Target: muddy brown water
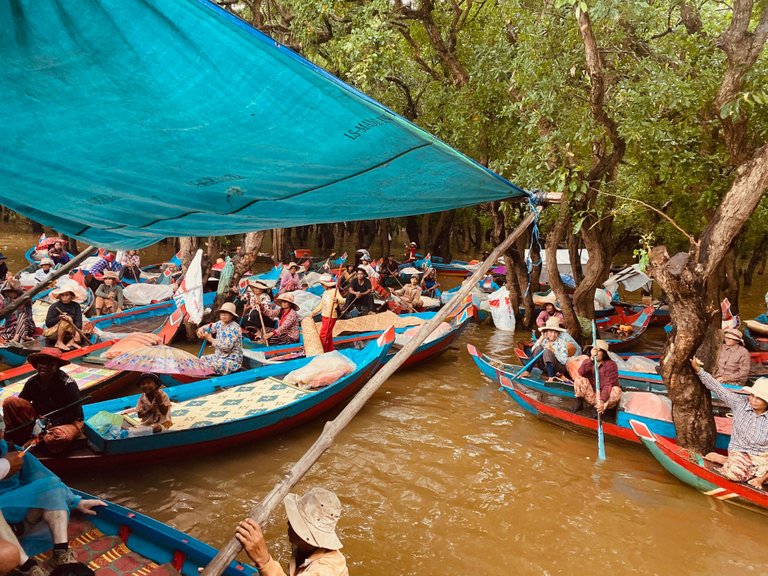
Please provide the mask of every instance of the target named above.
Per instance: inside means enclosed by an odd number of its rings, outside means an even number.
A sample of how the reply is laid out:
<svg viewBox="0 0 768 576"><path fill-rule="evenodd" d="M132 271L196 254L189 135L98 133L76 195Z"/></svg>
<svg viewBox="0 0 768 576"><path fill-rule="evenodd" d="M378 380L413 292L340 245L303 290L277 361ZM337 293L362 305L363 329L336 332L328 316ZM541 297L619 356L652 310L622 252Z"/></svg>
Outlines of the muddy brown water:
<svg viewBox="0 0 768 576"><path fill-rule="evenodd" d="M510 360L513 336L486 326L470 325L458 343L432 363L391 377L298 487L299 492L318 485L336 490L345 508L339 527L352 574L383 575L392 573L525 575L602 573L607 574L768 574L768 558L764 545L768 532L768 517L706 497L669 476L642 448L607 442L607 462L596 466L596 441L592 437L568 432L529 416L480 374L465 351L468 342L493 356ZM85 471L66 480L73 485L155 517L215 545L223 543L254 501L271 489L321 432L324 418L274 438L195 459L103 473ZM280 509L266 528L275 558L288 559L284 512ZM748 318L760 312L767 279L758 276L755 287L744 293L742 314ZM663 336L658 328L644 337L645 349L660 349ZM0 244L6 253L27 247L30 238L17 239L18 249L0 234Z"/></svg>

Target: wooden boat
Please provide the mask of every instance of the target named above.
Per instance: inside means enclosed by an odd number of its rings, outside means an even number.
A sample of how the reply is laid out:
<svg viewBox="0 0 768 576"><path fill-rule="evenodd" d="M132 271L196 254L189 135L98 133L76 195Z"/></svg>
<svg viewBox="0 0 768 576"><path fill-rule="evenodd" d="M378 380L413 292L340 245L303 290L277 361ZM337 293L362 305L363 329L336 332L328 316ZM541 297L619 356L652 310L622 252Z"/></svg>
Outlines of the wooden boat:
<svg viewBox="0 0 768 576"><path fill-rule="evenodd" d="M541 378L534 376L518 377L516 371L509 376L488 362L472 347L468 346L471 355L482 372L491 379L500 383L502 389L526 411L541 419L575 431L597 434L597 420L594 410L587 406L586 410L578 410L582 402L575 397L572 383L567 381L557 382L544 382ZM661 436L673 439L676 435L674 424L669 420L624 411L623 402L615 410L607 412L603 417L603 427L605 435L632 443L640 443L629 424L632 419L643 422ZM715 419L718 430L716 445L717 451L725 451L730 440L731 420L723 415L728 411L724 407L718 407L718 415ZM656 391L629 391L634 394L663 395Z"/></svg>
<svg viewBox="0 0 768 576"><path fill-rule="evenodd" d="M83 430L88 443L64 456L44 454L42 447L37 455L46 466L58 473L108 466L123 466L139 462L143 464L186 456L197 456L270 436L319 416L351 397L380 367L394 340L394 330L390 329L361 350L347 349L340 352L355 363L355 371L328 386L314 391L301 389L280 380L288 373L309 363L311 359L304 358L168 388L166 392L173 403L172 412L173 426L162 433L122 438L106 438L87 424ZM115 414L135 408L139 394L84 406L85 421L101 410Z"/></svg>
<svg viewBox="0 0 768 576"><path fill-rule="evenodd" d="M464 329L472 319L472 306L465 306L447 319L451 326L451 330L433 340L424 342L403 364L400 368L405 368L418 365L437 356L449 348L452 343L456 341ZM267 347L255 343L248 338L243 338L244 360L254 367L259 366L265 360L292 359L301 357L304 353L303 340L300 336L299 343ZM381 336L384 331L378 330L373 331L342 334L334 338L334 348L339 349L362 346L368 342ZM410 317L417 317L427 321L435 316L435 311L403 315ZM411 327L394 329L396 334L402 334ZM396 343L388 354L388 358L394 355L397 348Z"/></svg>
<svg viewBox="0 0 768 576"><path fill-rule="evenodd" d="M742 504L768 510L768 491L754 488L748 484L731 481L720 473L720 466L704 459L702 455L681 447L660 436L641 421L630 420L630 425L633 432L656 460L669 472L683 482L707 495L723 501Z"/></svg>
<svg viewBox="0 0 768 576"><path fill-rule="evenodd" d="M745 321L745 326L743 330L745 345L751 350L762 352L768 352L768 315L762 314L752 320Z"/></svg>
<svg viewBox="0 0 768 576"><path fill-rule="evenodd" d="M95 337L102 340L120 339L134 332L144 332L157 334L163 338L163 342L167 344L172 342L183 322L184 312L178 307L174 298L166 301L126 309L121 312L92 317L90 321ZM211 306L215 300L216 292L210 292L203 295L204 306Z"/></svg>
<svg viewBox="0 0 768 576"><path fill-rule="evenodd" d="M620 364L618 368L619 378L623 389L638 387L641 389L648 384L660 390L666 389L661 376L658 372L651 372L625 369ZM755 378L768 374L768 353L750 352L751 366L750 378ZM532 342L518 342L513 350L523 365L529 360L532 346ZM661 357L660 353L636 352L619 352L615 354L624 361L633 356L638 356L658 362ZM509 366L514 370L514 364Z"/></svg>
<svg viewBox="0 0 768 576"><path fill-rule="evenodd" d="M615 314L605 318L598 318L596 322L598 333L598 337L608 342L611 349L615 351L628 349L637 344L647 329L653 314L654 306L648 306L638 313L632 314L627 314L623 311L619 311ZM620 326L630 326L632 331L626 334L620 331Z"/></svg>
<svg viewBox="0 0 768 576"><path fill-rule="evenodd" d="M138 279L138 282L143 283L158 280L165 270L165 263L160 264L154 264L141 267L141 273ZM182 265L180 256L180 252L178 252L167 262L173 264L177 267L177 272L171 275L174 279L181 275L182 269ZM122 275L121 281L123 285L128 285L136 283L137 279L126 273Z"/></svg>
<svg viewBox="0 0 768 576"><path fill-rule="evenodd" d="M64 353L63 357L71 362L61 369L74 379L78 386L82 395L90 396L86 403L102 401L113 397L118 393L137 381L139 374L135 372L129 372L109 369L104 367L104 361L97 356L114 344L117 340L112 340L95 344L76 350ZM28 378L35 374L36 370L31 364L25 363L20 366L0 372L0 403L8 396L19 394Z"/></svg>
<svg viewBox="0 0 768 576"><path fill-rule="evenodd" d="M95 508L96 516L87 516L74 511L69 518L68 535L77 560L94 569L97 574L117 576L141 575L148 576L198 576L198 569L207 565L217 553L216 549L189 535L140 513L107 501L105 506ZM52 549L52 543L35 530L31 538L22 538L21 543L30 557L44 554L48 556ZM225 576L256 576L257 570L252 566L234 561L224 571ZM93 499L98 497L73 489L74 494L86 499Z"/></svg>
<svg viewBox="0 0 768 576"><path fill-rule="evenodd" d="M657 327L663 326L669 323L671 318L669 306L670 305L657 302L653 305L654 309L653 314L649 325ZM614 307L620 309L626 314L635 314L643 311L646 307L645 305L636 303L629 303L621 301L614 301L613 303Z"/></svg>

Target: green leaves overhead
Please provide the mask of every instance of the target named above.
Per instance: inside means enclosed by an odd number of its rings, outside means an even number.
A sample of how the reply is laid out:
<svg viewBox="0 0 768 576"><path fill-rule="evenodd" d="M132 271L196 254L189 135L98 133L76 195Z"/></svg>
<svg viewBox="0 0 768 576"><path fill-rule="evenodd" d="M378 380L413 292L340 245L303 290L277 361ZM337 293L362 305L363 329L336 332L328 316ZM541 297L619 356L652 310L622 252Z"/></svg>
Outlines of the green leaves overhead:
<svg viewBox="0 0 768 576"><path fill-rule="evenodd" d="M585 65L585 51L576 16L580 12L588 14L603 63L605 78L605 106L627 148L607 192L644 201L668 213L683 229L697 234L706 224L734 175L720 133L722 118L748 118L748 136L755 144L768 138L768 57L762 55L742 86L740 95L716 110L713 105L725 67L725 54L717 48L716 38L730 24L730 7L716 0L695 2L700 20L696 27L682 16L680 0L506 0L502 2L415 0L266 0L249 4L259 11L242 15L313 60L523 187L567 191L574 200L586 197L589 171L596 156L612 146L590 109L590 78ZM613 209L615 237L638 237L652 229L658 242L684 245L685 239L658 215L635 203L601 197L596 205L579 208L597 211ZM576 226L590 221L574 215Z"/></svg>

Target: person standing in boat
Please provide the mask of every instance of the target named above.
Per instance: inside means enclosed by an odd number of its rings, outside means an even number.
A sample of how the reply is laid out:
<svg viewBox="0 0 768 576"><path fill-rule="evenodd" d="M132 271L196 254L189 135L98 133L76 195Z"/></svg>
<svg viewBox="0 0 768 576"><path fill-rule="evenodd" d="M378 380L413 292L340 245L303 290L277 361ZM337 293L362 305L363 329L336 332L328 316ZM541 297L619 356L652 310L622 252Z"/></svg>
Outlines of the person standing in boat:
<svg viewBox="0 0 768 576"><path fill-rule="evenodd" d="M276 296L275 302L278 306L277 308L262 304L261 309L262 314L278 321L278 327L274 330L266 330L266 342L260 334L257 334L265 345L269 346L295 343L299 341L299 331L300 323L298 315L299 306L295 302L293 293L287 293Z"/></svg>
<svg viewBox="0 0 768 576"><path fill-rule="evenodd" d="M749 352L744 346L743 336L739 330L735 328L726 328L724 331L724 340L719 354L717 367L713 377L720 382L744 386L746 384L751 368L751 358Z"/></svg>
<svg viewBox="0 0 768 576"><path fill-rule="evenodd" d="M319 336L323 347L324 352L329 352L334 350L333 339L333 328L337 320L339 312L339 306L343 306L346 302L345 298L340 295L335 280L332 279L328 280L321 280L320 283L325 289L320 301L317 306L312 312L312 317L319 313L323 319Z"/></svg>
<svg viewBox="0 0 768 576"><path fill-rule="evenodd" d="M294 262L289 262L287 271L284 271L280 279L280 285L278 293L280 295L298 290L301 288L301 279L299 275L300 268L298 264Z"/></svg>
<svg viewBox="0 0 768 576"><path fill-rule="evenodd" d="M237 321L238 317L234 303L228 302L223 304L219 310L219 321L201 326L197 331L197 336L206 340L214 346L214 353L202 357L203 361L218 375L224 375L232 373L240 369L243 361L242 338L242 331Z"/></svg>
<svg viewBox="0 0 768 576"><path fill-rule="evenodd" d="M591 348L590 355L581 362L578 369L578 377L574 379L574 390L576 398L581 398L587 403L595 408L600 415L607 410L615 408L619 403L622 392L619 382L617 363L609 357L609 344L603 340L597 340L595 346ZM597 358L600 384L600 398L596 394L596 384L594 358Z"/></svg>
<svg viewBox="0 0 768 576"><path fill-rule="evenodd" d="M27 341L32 340L35 330L35 326L31 302L30 300L26 300L22 305L9 315L5 317L5 324L0 327L0 344L8 342L20 344ZM16 283L11 281L7 281L0 286L0 297L9 303L23 295L20 286Z"/></svg>
<svg viewBox="0 0 768 576"><path fill-rule="evenodd" d="M393 294L401 298L402 306L402 312L407 313L415 313L422 305L422 299L421 301L422 290L419 282L419 278L418 274L412 274L409 280L409 283L399 290L392 291Z"/></svg>
<svg viewBox="0 0 768 576"><path fill-rule="evenodd" d="M703 385L718 396L731 410L733 414L732 432L727 457L715 452L706 454L705 459L722 465L721 473L727 478L736 482L746 482L759 489L768 479L768 377L758 378L752 387L744 387L738 393L728 389L710 374L703 369L703 365L695 356L690 362Z"/></svg>
<svg viewBox="0 0 768 576"><path fill-rule="evenodd" d="M29 363L37 370L36 374L28 379L18 396L6 397L2 405L6 423L10 428L20 428L10 437L16 444L23 444L39 438L33 436L33 423L45 417L46 422L40 439L44 447L50 452L56 454L66 452L80 436L84 420L79 388L76 382L61 368L69 363L58 348L44 348L39 352L32 354L28 357Z"/></svg>
<svg viewBox="0 0 768 576"><path fill-rule="evenodd" d="M373 287L365 269L361 267L358 267L355 278L350 281L348 293L346 300L345 308L350 316L364 315L372 312L373 306Z"/></svg>
<svg viewBox="0 0 768 576"><path fill-rule="evenodd" d="M570 357L576 356L581 352L573 344L573 340L561 326L558 318L550 318L542 329L542 336L531 352L533 356L543 351L542 355L536 363L537 367L544 371L548 380L561 376L567 372L567 362Z"/></svg>
<svg viewBox="0 0 768 576"><path fill-rule="evenodd" d="M341 505L337 496L332 492L322 488L314 488L299 498L296 494L287 494L284 504L288 521L288 538L292 548L292 554L287 575L294 576L349 576L345 556L339 551L343 546L335 531L341 512ZM270 553L262 530L258 523L251 519L247 519L239 524L236 530L236 537L262 576L286 576L286 573L277 561L273 559Z"/></svg>
<svg viewBox="0 0 768 576"><path fill-rule="evenodd" d="M48 308L43 335L50 342L55 340L55 347L68 352L72 347L80 348L81 337L78 331L82 329L82 311L79 303L80 297L75 292L75 288L64 285L53 289L50 294L50 298L56 301Z"/></svg>
<svg viewBox="0 0 768 576"><path fill-rule="evenodd" d="M46 257L40 260L40 267L33 275L36 284L46 283L48 281L51 274L54 263L51 258Z"/></svg>
<svg viewBox="0 0 768 576"><path fill-rule="evenodd" d="M95 310L97 315L116 313L122 312L124 305L123 289L119 284L119 278L118 274L112 271L106 271L103 275L103 284L99 286L95 293Z"/></svg>
<svg viewBox="0 0 768 576"><path fill-rule="evenodd" d="M564 314L559 310L555 304L551 302L547 302L537 317L536 321L536 325L540 328L546 325L547 321L551 318L556 318L561 325L564 321Z"/></svg>
<svg viewBox="0 0 768 576"><path fill-rule="evenodd" d="M53 245L48 251L48 257L56 264L63 265L69 262L70 258L61 241L56 241Z"/></svg>

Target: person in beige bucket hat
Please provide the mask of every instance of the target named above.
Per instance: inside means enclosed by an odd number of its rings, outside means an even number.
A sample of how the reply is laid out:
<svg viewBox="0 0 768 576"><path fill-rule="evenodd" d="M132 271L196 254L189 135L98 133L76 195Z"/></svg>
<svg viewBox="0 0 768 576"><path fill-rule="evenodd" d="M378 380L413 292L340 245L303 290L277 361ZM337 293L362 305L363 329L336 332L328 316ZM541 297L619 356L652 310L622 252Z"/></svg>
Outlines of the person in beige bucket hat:
<svg viewBox="0 0 768 576"><path fill-rule="evenodd" d="M567 366L568 358L581 355L581 349L575 341L560 324L559 318L551 317L541 329L542 335L531 351L532 357L541 353L541 357L537 360L535 366L544 371L548 380L556 378L567 373Z"/></svg>
<svg viewBox="0 0 768 576"><path fill-rule="evenodd" d="M120 284L120 279L118 273L107 269L103 274L102 279L103 283L95 290L95 309L97 315L116 313L120 313L124 307L124 299L123 290Z"/></svg>
<svg viewBox="0 0 768 576"><path fill-rule="evenodd" d="M288 575L293 576L349 576L345 558L339 550L342 544L336 532L336 528L341 512L341 505L336 495L332 492L323 488L313 488L301 497L292 493L287 495L284 502L288 523L288 537L293 549ZM241 522L236 531L236 537L252 560L262 576L287 576L280 564L271 557L261 528L252 518Z"/></svg>
<svg viewBox="0 0 768 576"><path fill-rule="evenodd" d="M237 320L238 316L234 302L225 302L219 309L219 321L204 325L197 330L197 336L214 345L214 354L203 355L202 360L218 375L224 375L232 373L240 369L243 361L242 340L242 330Z"/></svg>
<svg viewBox="0 0 768 576"><path fill-rule="evenodd" d="M713 375L718 381L743 386L747 381L751 368L751 358L749 352L744 346L743 337L741 331L735 328L726 328L723 332L723 344L719 353L717 367Z"/></svg>
<svg viewBox="0 0 768 576"><path fill-rule="evenodd" d="M762 489L763 485L768 479L768 377L758 378L751 387L743 387L737 391L727 388L710 374L704 370L702 362L694 357L690 362L703 385L718 396L731 410L733 415L732 430L727 457L715 452L707 453L706 459L722 465L720 473L733 482L746 482L756 488Z"/></svg>

